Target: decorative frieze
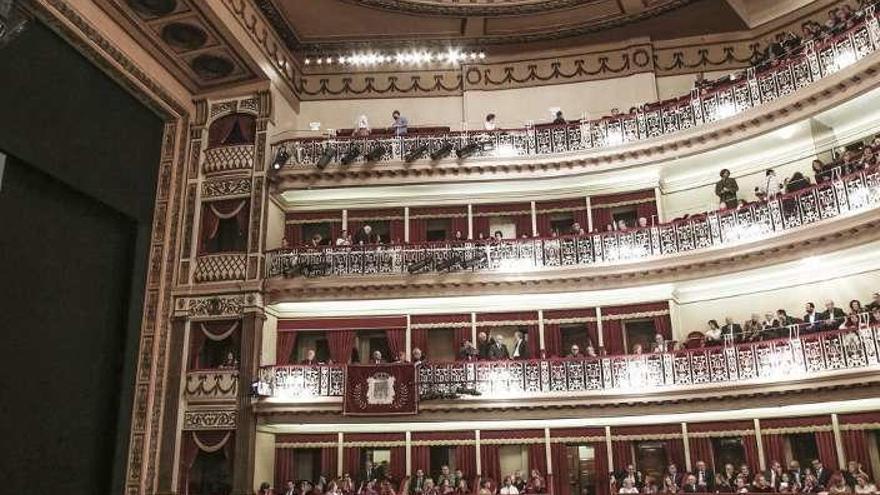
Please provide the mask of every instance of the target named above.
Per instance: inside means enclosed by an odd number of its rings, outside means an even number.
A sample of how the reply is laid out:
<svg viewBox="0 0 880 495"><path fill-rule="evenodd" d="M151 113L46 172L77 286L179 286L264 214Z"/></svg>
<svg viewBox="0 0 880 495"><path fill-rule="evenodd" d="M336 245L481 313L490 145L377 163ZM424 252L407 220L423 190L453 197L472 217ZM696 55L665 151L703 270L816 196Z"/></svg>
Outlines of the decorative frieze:
<svg viewBox="0 0 880 495"><path fill-rule="evenodd" d="M248 177L235 177L229 179L205 181L202 185L202 198L209 198L213 199L225 197L249 196L251 191L251 179Z"/></svg>
<svg viewBox="0 0 880 495"><path fill-rule="evenodd" d="M203 169L206 174L225 173L239 171L249 171L253 169L254 161L254 145L249 145L227 146L222 146L206 149L204 153L204 158Z"/></svg>
<svg viewBox="0 0 880 495"><path fill-rule="evenodd" d="M204 317L233 316L240 316L246 304L244 293L231 295L200 297L179 300L178 305L184 304L188 315L192 318Z"/></svg>
<svg viewBox="0 0 880 495"><path fill-rule="evenodd" d="M195 411L187 411L184 415L183 430L231 430L236 428L237 422L237 411L233 410L199 410Z"/></svg>

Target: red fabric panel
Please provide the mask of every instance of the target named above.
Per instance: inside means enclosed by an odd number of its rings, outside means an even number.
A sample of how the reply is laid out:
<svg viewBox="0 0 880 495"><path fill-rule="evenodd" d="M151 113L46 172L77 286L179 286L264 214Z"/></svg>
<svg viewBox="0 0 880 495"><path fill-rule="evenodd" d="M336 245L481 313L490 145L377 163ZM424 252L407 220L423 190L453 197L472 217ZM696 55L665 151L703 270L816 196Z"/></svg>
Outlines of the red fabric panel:
<svg viewBox="0 0 880 495"><path fill-rule="evenodd" d="M538 318L537 311L525 311L521 312L489 313L480 313L476 315L477 322L491 322L515 320L537 322Z"/></svg>
<svg viewBox="0 0 880 495"><path fill-rule="evenodd" d="M749 420L750 421L738 421L714 422L688 423L688 431L693 433L700 432L714 432L736 430L746 430L754 428L754 422Z"/></svg>
<svg viewBox="0 0 880 495"><path fill-rule="evenodd" d="M641 435L645 436L654 435L681 434L681 428L679 424L664 424L662 425L623 426L612 428L612 435Z"/></svg>
<svg viewBox="0 0 880 495"><path fill-rule="evenodd" d="M277 333L276 352L276 365L294 364L295 360L292 355L292 352L295 346L297 335L297 331L285 331Z"/></svg>
<svg viewBox="0 0 880 495"><path fill-rule="evenodd" d="M685 465L684 445L682 439L669 439L664 442L668 463L674 463L678 468L680 472L686 472Z"/></svg>
<svg viewBox="0 0 880 495"><path fill-rule="evenodd" d="M329 480L337 477L338 451L337 447L325 447L321 449L321 473L325 475Z"/></svg>
<svg viewBox="0 0 880 495"><path fill-rule="evenodd" d="M614 440L612 443L612 454L613 470L616 471L625 469L626 465L634 462L632 448L632 441L626 441Z"/></svg>
<svg viewBox="0 0 880 495"><path fill-rule="evenodd" d="M544 201L536 202L536 210L539 212L549 210L557 210L564 209L568 210L581 209L586 209L586 202L585 198L573 198L571 199L549 201Z"/></svg>
<svg viewBox="0 0 880 495"><path fill-rule="evenodd" d="M860 413L842 414L838 416L839 424L850 424L873 423L880 423L880 412L869 412L865 413Z"/></svg>
<svg viewBox="0 0 880 495"><path fill-rule="evenodd" d="M597 316L595 308L579 308L577 309L547 310L543 311L544 320L553 319L580 318L588 318Z"/></svg>
<svg viewBox="0 0 880 495"><path fill-rule="evenodd" d="M459 348L460 350L462 344L465 340L470 341L472 340L472 329L469 325L468 327L456 327L454 330L454 345L453 347L456 352L456 360L461 360L461 357L459 353Z"/></svg>
<svg viewBox="0 0 880 495"><path fill-rule="evenodd" d="M457 440L475 440L475 435L473 431L425 431L423 432L412 432L411 437L411 441L434 441Z"/></svg>
<svg viewBox="0 0 880 495"><path fill-rule="evenodd" d="M521 238L525 237L529 238L533 237L534 232L533 232L531 215L529 214L527 215L517 215L512 217L515 225L516 235L517 238Z"/></svg>
<svg viewBox="0 0 880 495"><path fill-rule="evenodd" d="M473 445L460 445L456 447L456 469L460 469L464 477L469 480L476 476L476 447Z"/></svg>
<svg viewBox="0 0 880 495"><path fill-rule="evenodd" d="M598 323L593 321L594 322L586 322L586 327L587 337L589 341L594 347L594 349L598 347Z"/></svg>
<svg viewBox="0 0 880 495"><path fill-rule="evenodd" d="M591 197L591 206L595 207L597 206L638 201L647 202L651 202L655 201L655 195L653 189L639 191L595 196Z"/></svg>
<svg viewBox="0 0 880 495"><path fill-rule="evenodd" d="M604 307L602 308L603 318L606 316L617 315L623 315L648 312L669 310L668 301L660 301L662 302L657 302Z"/></svg>
<svg viewBox="0 0 880 495"><path fill-rule="evenodd" d="M290 448L283 448L275 450L275 486L281 488L282 490L288 480L296 481L295 476L295 468L297 464L297 460L296 449Z"/></svg>
<svg viewBox="0 0 880 495"><path fill-rule="evenodd" d="M428 339L427 329L421 328L423 329L411 329L411 349L419 348L423 353L423 355L428 356L429 358Z"/></svg>
<svg viewBox="0 0 880 495"><path fill-rule="evenodd" d="M667 340L672 340L673 336L672 332L670 314L666 314L653 317L655 332L663 336Z"/></svg>
<svg viewBox="0 0 880 495"><path fill-rule="evenodd" d="M784 435L769 434L771 435L762 435L762 440L764 451L765 462L769 468L773 461L778 461L784 465L785 465L784 447Z"/></svg>
<svg viewBox="0 0 880 495"><path fill-rule="evenodd" d="M438 315L415 315L411 317L411 324L428 324L451 323L470 323L471 319L470 314L442 314Z"/></svg>
<svg viewBox="0 0 880 495"><path fill-rule="evenodd" d="M574 221L579 224L582 229L587 233L588 227L588 219L589 211L586 208L582 209L573 211L574 217Z"/></svg>
<svg viewBox="0 0 880 495"><path fill-rule="evenodd" d="M416 207L410 208L410 218L426 215L441 217L447 216L451 217L455 215L467 215L467 206L442 206L440 207Z"/></svg>
<svg viewBox="0 0 880 495"><path fill-rule="evenodd" d="M200 369L201 364L198 360L206 338L204 334L196 323L190 324L190 336L189 349L190 349L188 365L188 370L193 370Z"/></svg>
<svg viewBox="0 0 880 495"><path fill-rule="evenodd" d="M864 430L845 430L841 432L842 440L846 461L856 461L860 463L872 479L876 479L876 473L874 473L873 464L870 459L868 445L869 444L867 432Z"/></svg>
<svg viewBox="0 0 880 495"><path fill-rule="evenodd" d="M418 469L422 469L428 477L430 474L430 446L411 446L412 466L412 473L414 476Z"/></svg>
<svg viewBox="0 0 880 495"><path fill-rule="evenodd" d="M386 209L373 209L351 210L348 211L348 221L355 220L361 222L389 218L396 218L402 220L404 216L404 210L401 208L390 208ZM350 227L348 231L353 231Z"/></svg>
<svg viewBox="0 0 880 495"><path fill-rule="evenodd" d="M610 487L608 474L611 470L607 460L607 447L605 442L594 442L595 470L596 474L595 479L595 489L594 493L598 495L609 495L610 491Z"/></svg>
<svg viewBox="0 0 880 495"><path fill-rule="evenodd" d="M604 428L589 428L585 427L583 428L550 428L550 434L551 438L574 437L582 437L599 436L604 437L605 433Z"/></svg>
<svg viewBox="0 0 880 495"><path fill-rule="evenodd" d="M343 466L343 473L349 473L353 480L357 480L360 476L363 469L360 459L361 451L359 447L344 447Z"/></svg>
<svg viewBox="0 0 880 495"><path fill-rule="evenodd" d="M607 227L612 224L613 219L611 210L606 208L598 208L593 205L591 212L593 223L593 232L597 233L605 232L609 229ZM585 230L588 227L584 226Z"/></svg>
<svg viewBox="0 0 880 495"><path fill-rule="evenodd" d="M337 434L333 433L329 434L277 434L275 438L275 444L290 443L306 443L329 442L336 443L338 439Z"/></svg>
<svg viewBox="0 0 880 495"><path fill-rule="evenodd" d="M484 478L491 479L497 483L500 478L500 468L499 445L481 445L480 449L482 473L478 473Z"/></svg>
<svg viewBox="0 0 880 495"><path fill-rule="evenodd" d="M603 341L605 350L608 355L614 355L625 354L623 335L623 328L620 320L603 320Z"/></svg>
<svg viewBox="0 0 880 495"><path fill-rule="evenodd" d="M564 354L561 349L562 341L560 325L549 323L544 323L544 330L545 354L547 358L562 357ZM537 357L534 354L533 357Z"/></svg>
<svg viewBox="0 0 880 495"><path fill-rule="evenodd" d="M285 233L284 237L287 241L289 247L294 247L303 244L302 233L302 226L298 224L285 224Z"/></svg>
<svg viewBox="0 0 880 495"><path fill-rule="evenodd" d="M518 438L527 438L529 439L544 438L544 429L530 429L528 430L518 430L514 432L510 430L485 430L481 431L481 440L501 440L510 439L511 437Z"/></svg>
<svg viewBox="0 0 880 495"><path fill-rule="evenodd" d="M531 203L509 203L507 204L498 204L474 205L473 210L473 214L486 214L490 216L499 216L514 215L521 212L531 211Z"/></svg>
<svg viewBox="0 0 880 495"><path fill-rule="evenodd" d="M566 445L562 444L551 444L551 462L553 470L553 475L551 481L553 493L562 495L570 493L569 484L570 476L568 466L568 455ZM546 470L540 472L546 474Z"/></svg>
<svg viewBox="0 0 880 495"><path fill-rule="evenodd" d="M229 145L234 145L253 144L255 141L255 133L256 125L254 116L249 114L237 113L222 117L211 123L208 133L208 148Z"/></svg>
<svg viewBox="0 0 880 495"><path fill-rule="evenodd" d="M490 238L492 236L492 232L490 232L490 222L488 217L473 217L473 239L480 239L480 234L483 234L483 238L486 239Z"/></svg>
<svg viewBox="0 0 880 495"><path fill-rule="evenodd" d="M342 364L348 364L351 360L352 350L355 344L356 332L351 330L344 330L340 331L328 332L327 337L331 360L335 363Z"/></svg>
<svg viewBox="0 0 880 495"><path fill-rule="evenodd" d="M284 319L278 321L278 330L308 330L312 331L327 330L385 330L391 328L406 328L406 317L402 315L395 315L393 316L351 317L337 317L298 319Z"/></svg>
<svg viewBox="0 0 880 495"><path fill-rule="evenodd" d="M551 237L552 235L551 219L549 213L537 213L536 216L536 224L538 237ZM563 235L567 234L566 232L562 232L559 234Z"/></svg>
<svg viewBox="0 0 880 495"><path fill-rule="evenodd" d="M756 439L755 435L745 435L742 437L742 441L745 457L745 462L749 465L751 472L755 473L759 472L760 468Z"/></svg>
<svg viewBox="0 0 880 495"><path fill-rule="evenodd" d="M830 415L823 415L821 416L800 417L786 418L777 418L761 419L761 429L800 427L817 426L827 426L831 424L831 419Z"/></svg>
<svg viewBox="0 0 880 495"><path fill-rule="evenodd" d="M405 433L348 433L344 435L344 442L401 442L405 440Z"/></svg>
<svg viewBox="0 0 880 495"><path fill-rule="evenodd" d="M424 243L427 239L427 219L414 218L410 217L409 222L409 226L410 230L409 235L409 243Z"/></svg>
<svg viewBox="0 0 880 495"><path fill-rule="evenodd" d="M534 469L538 470L543 475L547 473L546 451L546 447L545 443L529 444L528 461L528 466L529 472ZM551 454L552 456L552 449Z"/></svg>
<svg viewBox="0 0 880 495"><path fill-rule="evenodd" d="M406 476L406 447L400 446L390 448L389 474L392 480L398 482Z"/></svg>
<svg viewBox="0 0 880 495"><path fill-rule="evenodd" d="M395 360L400 353L406 350L406 329L390 329L385 331L386 339L390 355L386 358L390 361Z"/></svg>
<svg viewBox="0 0 880 495"><path fill-rule="evenodd" d="M391 220L389 225L389 229L390 239L382 241L386 242L390 242L396 244L400 244L404 243L405 235L405 222L401 219L399 220Z"/></svg>
<svg viewBox="0 0 880 495"><path fill-rule="evenodd" d="M461 232L463 240L468 238L468 220L467 216L459 216L457 217L452 217L450 223L450 230L447 237L449 239L454 239L454 235L456 231Z"/></svg>
<svg viewBox="0 0 880 495"><path fill-rule="evenodd" d="M644 217L647 221L647 225L651 226L659 223L657 216L658 212L657 208L656 201L650 201L652 202L647 202L636 205L636 214L638 219Z"/></svg>
<svg viewBox="0 0 880 495"><path fill-rule="evenodd" d="M714 470L715 468L713 447L711 438L705 437L690 437L688 442L690 450L692 467L695 466L697 461L704 461L710 470Z"/></svg>
<svg viewBox="0 0 880 495"><path fill-rule="evenodd" d="M527 336L526 335L527 341L526 342L529 354L529 358L540 358L540 344L539 327L537 324L528 326L526 330Z"/></svg>
<svg viewBox="0 0 880 495"><path fill-rule="evenodd" d="M818 450L819 458L823 464L831 469L838 469L846 466L838 466L838 462L837 458L836 449L833 432L830 431L826 432L815 432L815 439Z"/></svg>

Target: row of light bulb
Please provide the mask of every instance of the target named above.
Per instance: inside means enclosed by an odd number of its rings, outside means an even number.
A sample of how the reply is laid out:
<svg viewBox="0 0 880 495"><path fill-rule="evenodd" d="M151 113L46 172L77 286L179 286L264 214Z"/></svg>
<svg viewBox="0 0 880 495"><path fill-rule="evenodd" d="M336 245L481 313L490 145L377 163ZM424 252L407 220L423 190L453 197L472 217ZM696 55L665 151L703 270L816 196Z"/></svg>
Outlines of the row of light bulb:
<svg viewBox="0 0 880 495"><path fill-rule="evenodd" d="M399 64L418 64L429 63L433 61L445 61L449 63L484 60L486 56L484 52L471 52L451 51L444 53L435 53L424 51L419 52L399 53L393 56L379 53L355 54L348 56L306 58L303 62L307 65L314 64L319 65L336 63L341 64L364 65L372 65L395 62Z"/></svg>

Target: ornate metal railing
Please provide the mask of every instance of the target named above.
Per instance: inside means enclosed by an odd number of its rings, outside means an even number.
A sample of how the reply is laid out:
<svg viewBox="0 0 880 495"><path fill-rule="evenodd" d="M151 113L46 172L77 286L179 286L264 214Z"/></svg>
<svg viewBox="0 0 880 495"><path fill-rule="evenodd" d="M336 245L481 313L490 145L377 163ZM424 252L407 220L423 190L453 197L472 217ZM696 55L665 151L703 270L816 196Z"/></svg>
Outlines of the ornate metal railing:
<svg viewBox="0 0 880 495"><path fill-rule="evenodd" d="M612 356L581 359L545 359L518 361L492 361L429 363L419 365L418 376L420 395L424 398L453 396L461 393L479 394L491 398L514 394L518 397L528 394L595 392L607 391L648 393L670 387L735 384L752 380L774 380L801 379L825 372L859 369L878 366L878 351L880 347L880 329L867 327L862 329L840 330L800 335L795 332L792 337L752 343L685 350L675 352ZM263 366L257 386L259 395L294 402L308 402L319 397L341 397L344 393L345 369L343 365L297 366Z"/></svg>
<svg viewBox="0 0 880 495"><path fill-rule="evenodd" d="M202 283L207 282L215 282L241 280L245 278L247 266L247 254L231 253L229 254L212 254L200 255L197 259L194 277L196 282Z"/></svg>
<svg viewBox="0 0 880 495"><path fill-rule="evenodd" d="M747 70L736 77L707 91L694 90L690 96L663 102L654 108L618 116L559 126L534 126L529 128L492 131L453 132L404 137L343 138L306 138L283 141L273 144L273 158L278 147L285 144L291 156L290 162L297 167L310 167L315 165L327 151L338 160L355 148L359 153L356 163L372 152L378 153L375 162L399 161L415 150L425 147L427 153L434 153L450 143L456 149L475 143L479 147L470 157L516 157L539 156L599 149L667 135L724 119L790 94L822 78L835 73L872 53L880 47L880 26L872 6L866 9L865 21L842 34L817 41L806 41L802 47L774 64Z"/></svg>
<svg viewBox="0 0 880 495"><path fill-rule="evenodd" d="M320 248L316 249L303 248L267 252L267 277L290 276L343 276L437 272L455 270L524 271L570 266L585 266L604 263L618 263L729 245L766 238L771 235L880 204L880 171L870 170L849 175L765 202L753 203L741 208L713 212L658 226L578 236L455 243L438 243Z"/></svg>
<svg viewBox="0 0 880 495"><path fill-rule="evenodd" d="M222 146L206 149L204 155L203 169L206 174L221 173L242 170L253 170L255 146L251 144L246 145Z"/></svg>
<svg viewBox="0 0 880 495"><path fill-rule="evenodd" d="M232 370L194 370L188 372L186 378L186 382L184 390L186 399L192 401L227 401L236 399L238 390L238 371Z"/></svg>

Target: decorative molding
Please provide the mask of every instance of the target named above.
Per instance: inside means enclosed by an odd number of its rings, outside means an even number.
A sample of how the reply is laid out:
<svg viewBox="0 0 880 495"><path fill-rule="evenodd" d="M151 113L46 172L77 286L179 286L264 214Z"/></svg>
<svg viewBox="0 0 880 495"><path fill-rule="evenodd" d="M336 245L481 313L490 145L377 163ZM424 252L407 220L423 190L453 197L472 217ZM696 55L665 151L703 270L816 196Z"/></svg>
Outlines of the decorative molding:
<svg viewBox="0 0 880 495"><path fill-rule="evenodd" d="M218 180L206 180L202 185L202 197L214 199L224 197L249 196L251 191L251 179L248 177L235 177L231 178Z"/></svg>
<svg viewBox="0 0 880 495"><path fill-rule="evenodd" d="M186 382L184 389L184 395L187 401L191 402L196 401L235 401L237 397L238 386L239 382L238 377L238 371L216 370L195 370L187 373Z"/></svg>
<svg viewBox="0 0 880 495"><path fill-rule="evenodd" d="M247 261L247 254L231 253L233 254L216 254L202 255L196 258L196 268L193 280L197 283L204 283L245 280Z"/></svg>
<svg viewBox="0 0 880 495"><path fill-rule="evenodd" d="M237 411L233 410L197 410L195 411L186 411L184 415L183 430L228 430L235 429L237 425Z"/></svg>
<svg viewBox="0 0 880 495"><path fill-rule="evenodd" d="M418 14L449 16L513 16L534 13L543 13L575 7L584 4L583 0L470 0L463 2L455 0L344 0L350 3L373 8Z"/></svg>
<svg viewBox="0 0 880 495"><path fill-rule="evenodd" d="M179 300L178 305L184 304L187 309L187 314L190 318L228 316L232 316L237 317L242 315L247 304L245 294L233 294L235 295L199 297Z"/></svg>

